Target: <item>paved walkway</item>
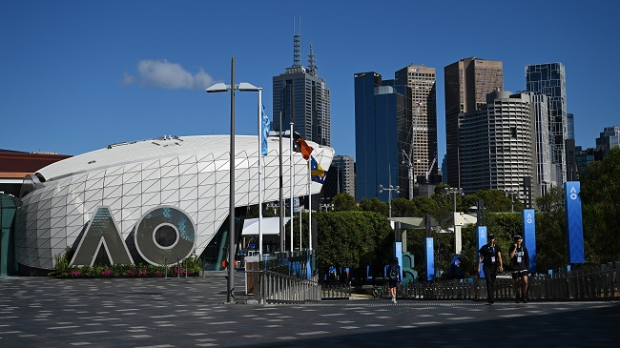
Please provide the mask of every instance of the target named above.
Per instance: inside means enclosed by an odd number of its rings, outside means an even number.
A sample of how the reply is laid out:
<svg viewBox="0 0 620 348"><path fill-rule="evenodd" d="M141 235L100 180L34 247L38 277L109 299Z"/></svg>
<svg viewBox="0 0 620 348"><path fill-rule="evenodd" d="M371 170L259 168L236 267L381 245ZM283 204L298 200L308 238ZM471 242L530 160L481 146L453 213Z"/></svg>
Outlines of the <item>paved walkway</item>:
<svg viewBox="0 0 620 348"><path fill-rule="evenodd" d="M35 277L13 278L0 278L0 347L220 347L428 347L466 347L481 346L522 347L528 346L547 347L609 347L618 345L617 327L620 320L620 302L540 302L524 304L497 302L491 306L472 301L399 301L396 306L388 300L326 301L310 305L268 305L226 304L226 280L220 272L203 278L135 279L61 279ZM238 271L236 279L236 299L243 298L243 274Z"/></svg>

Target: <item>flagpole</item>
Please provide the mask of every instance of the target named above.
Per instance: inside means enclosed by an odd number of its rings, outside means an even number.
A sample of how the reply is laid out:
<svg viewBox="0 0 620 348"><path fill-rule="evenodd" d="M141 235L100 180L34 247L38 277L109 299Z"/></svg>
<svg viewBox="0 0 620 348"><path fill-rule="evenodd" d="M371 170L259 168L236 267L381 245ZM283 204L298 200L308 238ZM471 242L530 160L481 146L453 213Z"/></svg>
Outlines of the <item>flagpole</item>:
<svg viewBox="0 0 620 348"><path fill-rule="evenodd" d="M299 240L300 252L302 249L302 213L301 204L301 200L300 198L299 215L300 220L299 223Z"/></svg>
<svg viewBox="0 0 620 348"><path fill-rule="evenodd" d="M294 218L293 211L293 137L294 139L293 132L293 127L294 123L290 121L290 141L289 164L289 172L290 180L289 184L290 196L290 218L291 216L290 225L290 251L292 255L294 247L293 240L293 229L294 223L293 216Z"/></svg>
<svg viewBox="0 0 620 348"><path fill-rule="evenodd" d="M263 121L262 112L262 89L259 89L258 92L258 197L259 219L259 223L258 227L259 231L259 260L263 261L263 245L262 222L263 217L262 210L262 199L263 201L262 192L262 153L263 151L262 147L263 129L262 125Z"/></svg>
<svg viewBox="0 0 620 348"><path fill-rule="evenodd" d="M312 197L311 188L311 181L312 183L311 176L311 164L308 167L308 191L309 213L309 219L308 223L309 231L309 250L312 250L312 204L311 195ZM310 163L311 163L311 161L312 157L311 156Z"/></svg>

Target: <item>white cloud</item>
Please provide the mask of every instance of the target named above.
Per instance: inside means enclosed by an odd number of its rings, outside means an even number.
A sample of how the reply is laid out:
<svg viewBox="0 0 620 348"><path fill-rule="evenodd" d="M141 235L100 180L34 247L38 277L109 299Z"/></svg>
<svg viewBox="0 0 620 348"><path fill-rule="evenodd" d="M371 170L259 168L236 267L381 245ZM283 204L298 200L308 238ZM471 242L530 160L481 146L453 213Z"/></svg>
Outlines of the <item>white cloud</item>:
<svg viewBox="0 0 620 348"><path fill-rule="evenodd" d="M123 82L125 84L130 85L136 82L136 80L135 76L124 73Z"/></svg>
<svg viewBox="0 0 620 348"><path fill-rule="evenodd" d="M189 89L203 89L211 86L214 82L212 77L201 68L194 76L180 65L175 63L168 62L167 60L160 61L154 60L142 60L137 64L140 84L143 86L149 86L166 88L171 89L178 89L182 88ZM135 76L125 74L123 82L127 84L132 84L137 81Z"/></svg>

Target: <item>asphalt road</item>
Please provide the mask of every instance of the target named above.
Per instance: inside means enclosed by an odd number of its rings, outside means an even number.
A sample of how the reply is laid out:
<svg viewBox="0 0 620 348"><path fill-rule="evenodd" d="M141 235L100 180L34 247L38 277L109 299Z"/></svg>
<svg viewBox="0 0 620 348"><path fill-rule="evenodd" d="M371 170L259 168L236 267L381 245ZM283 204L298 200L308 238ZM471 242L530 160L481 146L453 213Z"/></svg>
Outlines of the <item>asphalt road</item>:
<svg viewBox="0 0 620 348"><path fill-rule="evenodd" d="M472 301L400 301L394 305L388 299L323 301L319 304L297 305L243 305L243 274L239 272L236 278L236 297L240 303L226 304L226 281L222 273L209 274L205 278L133 279L59 279L34 277L0 278L0 347L211 347L472 347L476 346L525 347L611 347L619 345L620 301L580 302L531 302L527 304L497 302L493 305Z"/></svg>

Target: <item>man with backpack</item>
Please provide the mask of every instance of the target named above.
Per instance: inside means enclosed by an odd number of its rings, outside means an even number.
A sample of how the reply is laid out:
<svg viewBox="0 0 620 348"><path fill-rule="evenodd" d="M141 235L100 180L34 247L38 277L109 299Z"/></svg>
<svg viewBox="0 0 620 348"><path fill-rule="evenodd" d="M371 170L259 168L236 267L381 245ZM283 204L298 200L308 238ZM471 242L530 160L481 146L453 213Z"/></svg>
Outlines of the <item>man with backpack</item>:
<svg viewBox="0 0 620 348"><path fill-rule="evenodd" d="M396 304L396 288L399 282L401 282L401 271L400 267L398 263L398 258L394 257L388 268L389 286L392 302Z"/></svg>

